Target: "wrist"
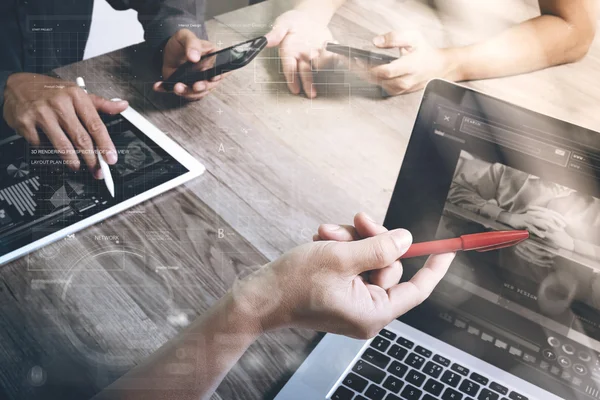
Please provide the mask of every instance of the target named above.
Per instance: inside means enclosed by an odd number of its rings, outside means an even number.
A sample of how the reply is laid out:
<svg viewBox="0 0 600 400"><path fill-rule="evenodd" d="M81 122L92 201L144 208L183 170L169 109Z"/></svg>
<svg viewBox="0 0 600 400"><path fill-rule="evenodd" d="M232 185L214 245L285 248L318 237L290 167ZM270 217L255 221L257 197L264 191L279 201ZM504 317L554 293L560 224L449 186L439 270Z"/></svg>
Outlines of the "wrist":
<svg viewBox="0 0 600 400"><path fill-rule="evenodd" d="M465 71L464 66L467 65L468 60L467 49L464 47L454 47L452 48L448 48L442 49L443 54L445 59L445 79L457 82L461 81L468 80Z"/></svg>
<svg viewBox="0 0 600 400"><path fill-rule="evenodd" d="M304 0L298 4L294 9L309 14L311 20L317 24L327 26L335 13L338 9L332 4L322 4L325 2L322 0Z"/></svg>
<svg viewBox="0 0 600 400"><path fill-rule="evenodd" d="M230 291L220 301L223 313L226 317L226 326L224 333L235 334L241 334L249 341L254 341L265 332L264 322L257 310L249 303L243 302Z"/></svg>
<svg viewBox="0 0 600 400"><path fill-rule="evenodd" d="M510 224L511 220L511 213L504 211L502 211L498 216L497 221L506 225L512 225Z"/></svg>
<svg viewBox="0 0 600 400"><path fill-rule="evenodd" d="M577 244L577 242L570 236L568 236L566 247L567 250L570 251L575 252L579 252L576 250L579 250Z"/></svg>
<svg viewBox="0 0 600 400"><path fill-rule="evenodd" d="M295 303L286 297L290 294L281 289L277 274L274 271L271 264L267 265L259 269L242 279L236 280L229 293L232 300L232 308L236 314L242 318L247 320L250 325L254 327L254 331L262 333L281 328L287 326L291 319L289 307L287 305Z"/></svg>

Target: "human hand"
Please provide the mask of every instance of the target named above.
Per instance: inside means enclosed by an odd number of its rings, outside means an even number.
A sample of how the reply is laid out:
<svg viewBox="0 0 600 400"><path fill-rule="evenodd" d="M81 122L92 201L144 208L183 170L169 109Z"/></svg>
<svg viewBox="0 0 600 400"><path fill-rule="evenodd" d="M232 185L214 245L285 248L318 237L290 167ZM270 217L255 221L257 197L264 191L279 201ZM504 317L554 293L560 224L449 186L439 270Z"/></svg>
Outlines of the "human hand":
<svg viewBox="0 0 600 400"><path fill-rule="evenodd" d="M393 264L404 254L412 242L411 233L400 229L357 241L347 242L320 241L297 247L251 275L233 287L233 298L246 315L261 314L260 323L265 331L286 326L305 328L341 334L358 338L370 338L394 319L421 303L428 297L447 271L455 254L445 254L430 257L424 266L410 281L392 285L387 289L364 280L362 276L365 272L382 269Z"/></svg>
<svg viewBox="0 0 600 400"><path fill-rule="evenodd" d="M181 29L174 34L167 42L163 51L163 58L162 75L166 80L170 76L183 64L187 62L196 63L200 61L202 56L216 51L216 47L212 43L200 39L191 31L187 29ZM174 85L173 92L177 95L189 101L196 101L205 97L216 88L224 75L220 75L213 78L209 81L202 81L196 82L190 87L180 81ZM153 84L153 89L158 92L166 92L162 80ZM206 62L214 62L214 59L210 58ZM204 69L212 67L208 65Z"/></svg>
<svg viewBox="0 0 600 400"><path fill-rule="evenodd" d="M381 49L398 48L401 54L399 59L387 64L371 67L366 63L359 59L351 61L353 69L357 71L359 75L369 82L379 85L390 95L398 95L412 92L422 89L432 78L442 78L450 80L455 80L453 73L453 65L450 53L447 49L440 49L430 45L421 33L414 31L406 32L391 32L373 38L374 45Z"/></svg>
<svg viewBox="0 0 600 400"><path fill-rule="evenodd" d="M279 54L289 90L294 94L298 94L303 90L307 97L314 99L317 95L317 91L313 84L313 72L334 65L335 59L333 54L323 50L324 43L333 39L331 32L326 25L315 24L309 13L299 10L290 10L277 18L272 29L266 36L268 43L268 47L280 46Z"/></svg>
<svg viewBox="0 0 600 400"><path fill-rule="evenodd" d="M572 236L571 236L563 229L559 230L546 232L546 238L547 242L552 245L566 250L571 251L575 250L575 242Z"/></svg>
<svg viewBox="0 0 600 400"><path fill-rule="evenodd" d="M557 212L544 207L532 206L523 213L515 214L517 213L502 212L498 218L499 221L516 229L525 229L543 239L549 233L555 231L563 231L567 224L563 216Z"/></svg>
<svg viewBox="0 0 600 400"><path fill-rule="evenodd" d="M525 261L532 264L539 266L539 267L550 268L554 265L554 260L556 255L538 245L534 242L530 241L525 241L514 247L514 253L519 257Z"/></svg>
<svg viewBox="0 0 600 400"><path fill-rule="evenodd" d="M98 112L109 114L117 114L129 107L126 101L113 102L101 97L87 93L73 83L59 79L31 73L16 73L9 76L5 89L5 100L3 110L3 116L9 126L14 129L34 147L39 147L47 139L54 147L62 160L70 169L77 171L80 167L79 153L93 176L99 180L102 176L94 144L109 164L115 164L118 158L117 153L105 125L100 118Z"/></svg>
<svg viewBox="0 0 600 400"><path fill-rule="evenodd" d="M366 213L359 213L354 218L354 226L324 224L319 226L318 232L313 238L314 241L333 241L346 242L364 239L384 233L388 231L385 227L376 223ZM396 259L392 264L384 268L374 270L369 272L365 277L368 282L379 286L386 290L391 288L399 282L403 273L402 263Z"/></svg>

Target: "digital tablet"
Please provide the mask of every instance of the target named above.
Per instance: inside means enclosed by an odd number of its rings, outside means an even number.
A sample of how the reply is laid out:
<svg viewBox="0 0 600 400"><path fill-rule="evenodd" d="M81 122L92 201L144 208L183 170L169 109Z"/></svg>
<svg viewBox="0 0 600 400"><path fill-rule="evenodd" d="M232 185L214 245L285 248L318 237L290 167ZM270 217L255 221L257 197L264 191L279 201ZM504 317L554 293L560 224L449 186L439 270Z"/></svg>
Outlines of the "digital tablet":
<svg viewBox="0 0 600 400"><path fill-rule="evenodd" d="M138 113L130 107L119 115L102 117L116 147L119 157L118 163L110 168L115 184L115 197L110 196L103 180L95 180L84 167L78 172L71 171L53 152L51 147L31 148L23 138L16 136L0 141L0 266L41 247L65 237L201 175L205 169L203 165Z"/></svg>

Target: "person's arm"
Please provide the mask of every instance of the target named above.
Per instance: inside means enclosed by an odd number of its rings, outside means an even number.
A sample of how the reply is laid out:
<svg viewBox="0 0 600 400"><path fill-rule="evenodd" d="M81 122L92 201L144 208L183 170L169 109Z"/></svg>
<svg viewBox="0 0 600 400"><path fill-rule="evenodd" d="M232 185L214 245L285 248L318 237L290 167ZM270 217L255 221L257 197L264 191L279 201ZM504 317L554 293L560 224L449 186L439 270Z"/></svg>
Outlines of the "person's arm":
<svg viewBox="0 0 600 400"><path fill-rule="evenodd" d="M491 164L486 168L480 168L484 165L479 166L478 160L464 160L461 168L456 175L452 183L448 196L448 201L466 210L496 221L496 219L504 210L495 203L489 201L497 198L500 183L506 167L499 163Z"/></svg>
<svg viewBox="0 0 600 400"><path fill-rule="evenodd" d="M371 82L380 85L390 96L413 92L422 89L430 79L441 78L453 81L460 81L493 78L525 73L557 65L576 61L584 57L595 37L597 14L596 0L539 0L541 16L526 21L482 42L462 47L437 48L428 43L420 32L389 32L373 39L374 44L381 48L399 48L404 56L392 63L368 69L359 65L354 69L363 70L362 75Z"/></svg>
<svg viewBox="0 0 600 400"><path fill-rule="evenodd" d="M2 106L3 108L4 102L4 93L7 81L9 76L13 73L12 71L0 70L0 106Z"/></svg>
<svg viewBox="0 0 600 400"><path fill-rule="evenodd" d="M248 313L237 306L232 294L228 293L207 312L184 331L137 367L96 396L96 400L104 399L117 400L147 400L168 398L172 400L197 399L208 398L224 377L246 350L263 332L260 319L256 316ZM192 368L186 373L182 373L181 368Z"/></svg>
<svg viewBox="0 0 600 400"><path fill-rule="evenodd" d="M447 272L455 254L433 255L408 282L398 283L399 275L389 276L384 288L363 278L366 271L381 271L396 263L401 271L398 259L404 254L412 242L412 236L402 229L389 232L358 215L359 225L369 225L368 232L382 232L375 236L355 241L335 242L334 238L297 247L233 286L229 293L212 307L209 312L155 354L97 395L96 399L137 400L171 399L175 400L208 398L231 368L258 336L264 332L287 327L306 328L364 339L373 337L388 323L424 301Z"/></svg>
<svg viewBox="0 0 600 400"><path fill-rule="evenodd" d="M595 37L597 17L596 0L539 0L541 15L517 25L486 41L472 45L448 50L454 71L452 78L457 81L482 79L526 73L556 65L578 61L586 55Z"/></svg>
<svg viewBox="0 0 600 400"><path fill-rule="evenodd" d="M48 76L32 73L16 72L8 75L3 92L4 100L2 107L3 117L7 125L25 138L32 147L39 147L46 141L50 142L56 153L62 160L65 166L74 171L79 170L81 165L80 156L88 169L98 180L103 176L98 161L97 152L102 153L107 162L112 165L116 164L118 157L115 147L105 126L98 113L115 114L123 111L129 106L126 101L113 102L98 96L86 93L74 83Z"/></svg>
<svg viewBox="0 0 600 400"><path fill-rule="evenodd" d="M113 8L121 10L130 8L138 11L138 18L144 29L144 37L147 44L156 50L155 55L156 63L160 71L160 76L153 86L154 90L158 92L166 92L162 84L164 79L168 78L185 62L198 63L203 55L216 51L216 47L206 40L207 35L204 23L205 15L206 0L108 0ZM173 92L177 95L191 101L197 101L207 96L219 83L221 76L217 76L209 81L199 81L190 86L178 81L174 86Z"/></svg>
<svg viewBox="0 0 600 400"><path fill-rule="evenodd" d="M300 11L310 14L316 24L328 25L331 19L336 12L347 0L303 0L296 3L294 9Z"/></svg>
<svg viewBox="0 0 600 400"><path fill-rule="evenodd" d="M593 243L588 242L578 239L573 239L573 247L572 252L579 254L588 258L595 261L600 261L600 246Z"/></svg>
<svg viewBox="0 0 600 400"><path fill-rule="evenodd" d="M206 30L204 25L206 0L108 0L112 7L118 10L133 9L138 12L138 18L144 29L144 39L151 46L155 48L160 48L171 37L178 31L182 29L187 29L194 33L199 38L206 40L207 38Z"/></svg>
<svg viewBox="0 0 600 400"><path fill-rule="evenodd" d="M279 16L275 21L272 29L266 36L268 43L268 47L280 46L279 53L283 70L289 90L294 94L299 94L302 90L310 98L317 97L317 91L313 84L313 72L326 67L333 61L331 54L323 51L323 43L334 39L328 28L328 24L338 8L342 6L346 0L304 0L297 3L295 8Z"/></svg>

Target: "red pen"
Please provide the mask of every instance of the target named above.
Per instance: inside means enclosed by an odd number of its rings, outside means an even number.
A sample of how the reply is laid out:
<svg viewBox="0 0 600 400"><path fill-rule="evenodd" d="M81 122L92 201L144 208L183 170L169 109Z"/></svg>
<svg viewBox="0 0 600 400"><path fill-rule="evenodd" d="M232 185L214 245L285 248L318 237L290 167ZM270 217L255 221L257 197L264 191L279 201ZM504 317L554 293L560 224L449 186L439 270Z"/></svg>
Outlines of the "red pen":
<svg viewBox="0 0 600 400"><path fill-rule="evenodd" d="M422 256L426 255L446 253L460 251L467 251L474 250L479 252L483 252L500 249L513 246L518 244L529 238L529 232L525 230L515 230L513 231L501 231L464 235L458 238L419 243L411 245L408 250L401 258L403 259Z"/></svg>

